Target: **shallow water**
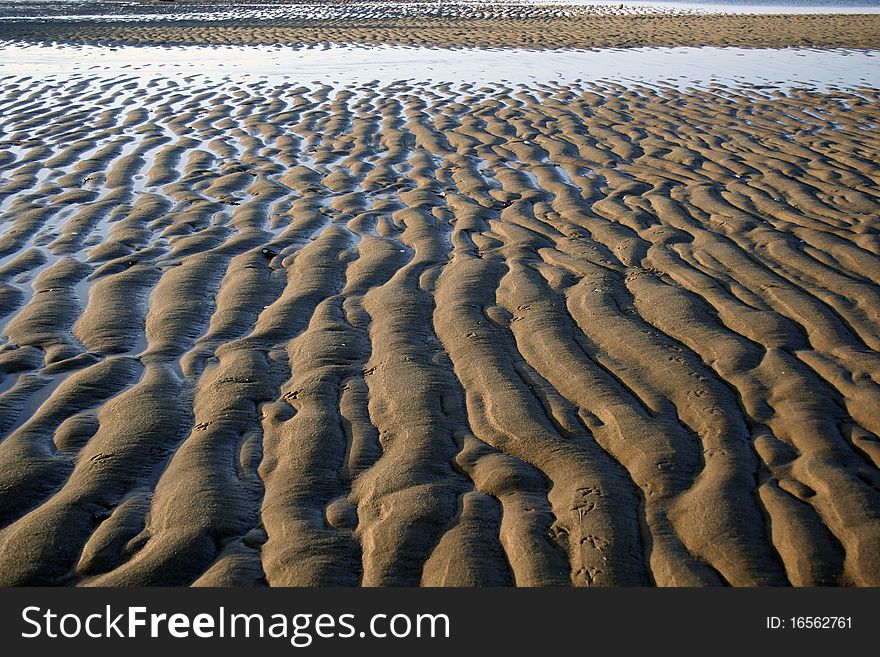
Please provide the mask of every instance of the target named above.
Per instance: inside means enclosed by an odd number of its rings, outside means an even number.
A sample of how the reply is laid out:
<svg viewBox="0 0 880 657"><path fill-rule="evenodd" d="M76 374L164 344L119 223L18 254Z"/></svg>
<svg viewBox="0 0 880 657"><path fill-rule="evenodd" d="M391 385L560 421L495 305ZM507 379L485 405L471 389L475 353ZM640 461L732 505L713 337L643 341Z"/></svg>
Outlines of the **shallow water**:
<svg viewBox="0 0 880 657"><path fill-rule="evenodd" d="M343 46L300 48L257 46L198 46L176 47L138 46L122 47L78 46L7 45L0 48L0 75L53 75L80 73L115 75L121 73L165 74L227 74L295 78L305 81L338 82L417 80L490 82L499 80L513 82L599 80L646 82L668 81L680 86L700 82L793 84L821 88L832 86L880 86L880 60L876 51L785 49L754 49L701 47L531 51L518 49L494 50L451 50L432 48Z"/></svg>

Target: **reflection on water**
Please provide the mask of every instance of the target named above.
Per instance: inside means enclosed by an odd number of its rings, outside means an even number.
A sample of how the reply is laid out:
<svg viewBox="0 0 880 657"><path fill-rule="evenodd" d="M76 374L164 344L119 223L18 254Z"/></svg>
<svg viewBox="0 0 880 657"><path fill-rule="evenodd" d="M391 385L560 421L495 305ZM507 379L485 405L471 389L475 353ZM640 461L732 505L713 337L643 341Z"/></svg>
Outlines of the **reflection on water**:
<svg viewBox="0 0 880 657"><path fill-rule="evenodd" d="M192 46L180 47L134 46L129 47L8 45L0 48L0 74L43 75L75 73L105 74L132 73L190 74L196 73L294 77L311 81L390 81L409 79L444 81L497 81L524 82L562 80L668 81L682 86L696 81L799 84L818 88L836 85L880 87L880 53L875 51L788 49L758 49L698 47L528 51L519 49L485 50L340 45L323 47L237 46Z"/></svg>

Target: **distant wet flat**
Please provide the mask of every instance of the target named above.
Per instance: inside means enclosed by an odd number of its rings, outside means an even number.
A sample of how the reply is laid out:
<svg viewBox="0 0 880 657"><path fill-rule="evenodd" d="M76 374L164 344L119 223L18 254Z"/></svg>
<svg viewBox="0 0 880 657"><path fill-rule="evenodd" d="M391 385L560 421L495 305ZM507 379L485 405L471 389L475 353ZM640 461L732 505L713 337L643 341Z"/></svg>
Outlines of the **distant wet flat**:
<svg viewBox="0 0 880 657"><path fill-rule="evenodd" d="M356 10L351 2L275 1L256 0L241 2L123 2L65 0L50 3L46 0L0 0L0 18L65 21L99 17L110 20L222 20L227 17L269 19L301 18L306 17L329 20L356 12L361 18L385 18L391 15L431 15L449 17L493 18L503 16L571 15L584 13L618 15L716 13L868 13L880 11L880 2L873 0L748 0L741 1L709 0L626 0L622 2L611 0L460 0L453 2L401 2L358 2ZM46 10L50 6L62 5L64 12Z"/></svg>
<svg viewBox="0 0 880 657"><path fill-rule="evenodd" d="M603 14L612 15L657 13L664 14L695 13L698 8L656 3L631 3L621 6L617 3L540 2L470 1L454 2L368 2L348 3L318 2L251 3L147 2L78 2L64 3L65 12L50 11L47 2L0 2L0 18L24 20L76 21L98 19L109 21L166 21L247 19L268 20L305 19L328 21L356 18L366 20L406 16L488 19L502 17L520 18L588 14Z"/></svg>
<svg viewBox="0 0 880 657"><path fill-rule="evenodd" d="M880 14L873 8L799 8L791 15L781 15L773 7L737 8L658 3L502 2L447 2L211 3L138 3L88 2L62 5L62 11L49 10L50 4L30 1L0 3L0 41L118 45L305 45L346 43L452 47L494 47L536 49L659 46L701 46L778 47L797 46L857 48L880 48ZM841 13L868 12L856 21Z"/></svg>

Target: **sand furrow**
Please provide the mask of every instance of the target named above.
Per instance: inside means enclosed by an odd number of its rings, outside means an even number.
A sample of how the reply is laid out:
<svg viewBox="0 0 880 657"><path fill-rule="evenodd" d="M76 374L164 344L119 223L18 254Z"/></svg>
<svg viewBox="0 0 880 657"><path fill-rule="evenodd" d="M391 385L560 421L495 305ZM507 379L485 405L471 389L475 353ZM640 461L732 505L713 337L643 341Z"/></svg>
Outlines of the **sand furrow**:
<svg viewBox="0 0 880 657"><path fill-rule="evenodd" d="M876 91L704 85L689 87L603 82L302 84L253 78L98 76L77 74L44 80L0 77L0 581L5 584L368 585L877 585L880 565L878 218L880 214ZM147 28L118 24L119 39Z"/></svg>

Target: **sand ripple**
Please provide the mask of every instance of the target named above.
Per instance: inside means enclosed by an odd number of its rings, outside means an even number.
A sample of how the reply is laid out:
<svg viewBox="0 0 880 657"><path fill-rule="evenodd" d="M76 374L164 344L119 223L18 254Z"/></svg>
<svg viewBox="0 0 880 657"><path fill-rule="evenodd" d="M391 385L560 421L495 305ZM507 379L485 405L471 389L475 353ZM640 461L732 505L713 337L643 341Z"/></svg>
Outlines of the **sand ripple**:
<svg viewBox="0 0 880 657"><path fill-rule="evenodd" d="M0 78L0 584L538 585L880 584L880 379L878 96L876 90L824 93L757 88L534 84L530 85L406 84L352 86L121 77Z"/></svg>

